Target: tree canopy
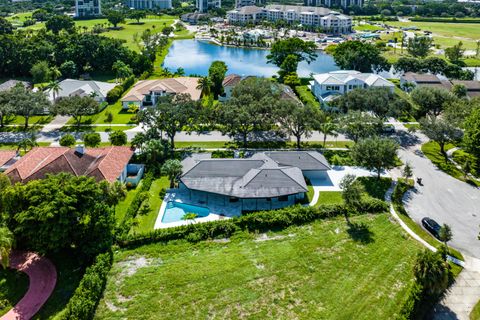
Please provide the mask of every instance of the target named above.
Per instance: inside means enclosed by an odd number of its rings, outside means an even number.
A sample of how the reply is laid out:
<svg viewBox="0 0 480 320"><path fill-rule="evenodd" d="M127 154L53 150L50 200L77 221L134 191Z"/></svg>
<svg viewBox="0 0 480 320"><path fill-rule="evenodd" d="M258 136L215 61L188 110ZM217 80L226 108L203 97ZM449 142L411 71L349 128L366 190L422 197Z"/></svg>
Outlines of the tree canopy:
<svg viewBox="0 0 480 320"><path fill-rule="evenodd" d="M60 14L62 15L55 15L48 19L45 24L46 29L53 32L53 33L57 34L62 30L64 30L68 32L72 31L75 27L75 25L74 20L70 17L66 15Z"/></svg>
<svg viewBox="0 0 480 320"><path fill-rule="evenodd" d="M387 70L389 67L387 60L382 56L379 48L372 44L365 42L354 40L356 41L346 41L333 48L333 57L335 62L341 69L348 70L354 70L362 72L367 72Z"/></svg>
<svg viewBox="0 0 480 320"><path fill-rule="evenodd" d="M423 58L427 56L429 54L433 41L430 37L424 36L418 36L416 34L414 38L410 38L408 39L407 50L409 54L415 57L419 57Z"/></svg>
<svg viewBox="0 0 480 320"><path fill-rule="evenodd" d="M446 104L453 102L455 98L452 93L445 89L434 87L417 87L412 91L411 96L413 102L417 104L419 108L418 113L422 116L429 114L436 116L440 115Z"/></svg>
<svg viewBox="0 0 480 320"><path fill-rule="evenodd" d="M272 46L270 52L267 56L267 62L275 65L281 68L287 58L291 60L294 60L297 64L303 61L309 63L313 61L317 58L316 50L316 46L314 42L308 41L303 41L302 39L294 37L283 40L276 41Z"/></svg>
<svg viewBox="0 0 480 320"><path fill-rule="evenodd" d="M88 96L83 97L74 95L75 96L63 97L59 98L57 102L53 106L51 109L54 114L59 114L63 116L71 116L75 120L77 127L79 127L83 116L94 114L98 112L99 104L92 97Z"/></svg>
<svg viewBox="0 0 480 320"><path fill-rule="evenodd" d="M369 170L373 170L377 173L377 177L380 178L382 170L387 170L396 167L396 154L399 147L397 143L393 140L388 138L372 137L370 138L362 139L352 147L352 158L358 165L364 167Z"/></svg>
<svg viewBox="0 0 480 320"><path fill-rule="evenodd" d="M40 114L44 112L50 108L50 103L43 92L40 91L36 92L31 91L27 89L21 84L19 83L9 91L9 100L8 104L15 110L15 114L23 116L25 118L24 127L28 129L29 119L30 117L36 114Z"/></svg>
<svg viewBox="0 0 480 320"><path fill-rule="evenodd" d="M225 75L228 69L226 65L223 61L214 61L209 68L208 72L209 76L208 76L211 82L212 86L211 90L214 95L215 100L219 98L217 97L223 93L223 81L225 77Z"/></svg>

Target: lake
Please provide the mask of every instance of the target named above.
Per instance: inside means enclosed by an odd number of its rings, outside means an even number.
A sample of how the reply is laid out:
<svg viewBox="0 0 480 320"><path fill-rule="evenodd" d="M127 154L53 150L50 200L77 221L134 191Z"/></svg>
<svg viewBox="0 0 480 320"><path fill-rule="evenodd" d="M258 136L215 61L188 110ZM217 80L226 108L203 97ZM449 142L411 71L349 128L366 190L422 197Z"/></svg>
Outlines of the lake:
<svg viewBox="0 0 480 320"><path fill-rule="evenodd" d="M239 48L233 47L220 46L203 41L193 40L174 40L166 57L163 66L173 71L180 67L184 68L187 75L192 74L196 74L204 76L208 74L208 69L211 63L216 60L224 61L228 67L227 74L235 73L244 76L250 75L270 77L277 74L278 69L275 65L267 64L267 57L269 50ZM319 50L317 59L309 64L305 62L300 63L298 67L298 74L303 77L308 76L312 73L323 73L340 69L335 64L332 57Z"/></svg>

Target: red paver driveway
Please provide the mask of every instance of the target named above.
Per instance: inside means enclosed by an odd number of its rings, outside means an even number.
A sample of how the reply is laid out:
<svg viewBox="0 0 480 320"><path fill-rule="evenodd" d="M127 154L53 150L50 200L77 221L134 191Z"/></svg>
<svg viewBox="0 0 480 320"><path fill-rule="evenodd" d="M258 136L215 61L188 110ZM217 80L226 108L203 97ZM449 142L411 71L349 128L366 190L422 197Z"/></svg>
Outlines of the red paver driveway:
<svg viewBox="0 0 480 320"><path fill-rule="evenodd" d="M19 251L13 251L10 257L10 267L18 270L27 274L29 278L29 289L23 298L6 314L0 318L0 320L24 320L31 319L40 309L50 296L55 287L57 276L55 267L50 260L35 253Z"/></svg>

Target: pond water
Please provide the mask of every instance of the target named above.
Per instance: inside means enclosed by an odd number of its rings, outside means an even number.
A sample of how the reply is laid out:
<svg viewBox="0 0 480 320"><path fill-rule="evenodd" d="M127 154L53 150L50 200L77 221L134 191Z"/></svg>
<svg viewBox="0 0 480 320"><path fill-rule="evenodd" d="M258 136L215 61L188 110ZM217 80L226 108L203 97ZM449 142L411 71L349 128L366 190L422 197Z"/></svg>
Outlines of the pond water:
<svg viewBox="0 0 480 320"><path fill-rule="evenodd" d="M208 74L208 69L211 63L216 60L224 61L228 67L227 74L235 73L244 76L250 75L270 77L277 74L278 69L275 65L267 64L267 57L269 50L239 48L220 46L203 41L193 40L175 40L172 44L166 57L163 66L173 71L180 67L184 68L186 75L195 74L204 76ZM323 73L340 69L335 64L333 58L319 50L317 59L309 64L305 62L300 63L298 69L298 74L303 77L308 76L312 73Z"/></svg>

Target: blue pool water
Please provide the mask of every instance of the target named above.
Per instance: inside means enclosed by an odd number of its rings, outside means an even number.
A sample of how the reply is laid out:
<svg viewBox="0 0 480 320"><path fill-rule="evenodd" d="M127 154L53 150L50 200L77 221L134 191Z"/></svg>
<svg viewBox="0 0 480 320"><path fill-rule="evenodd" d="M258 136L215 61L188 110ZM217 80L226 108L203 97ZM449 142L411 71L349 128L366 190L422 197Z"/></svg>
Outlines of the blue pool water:
<svg viewBox="0 0 480 320"><path fill-rule="evenodd" d="M162 222L165 223L173 222L182 221L182 217L187 213L193 213L197 214L197 218L204 217L208 216L210 212L208 208L193 205L169 201L166 206L165 212L162 218Z"/></svg>
<svg viewBox="0 0 480 320"><path fill-rule="evenodd" d="M235 73L244 76L252 75L259 76L270 77L277 74L278 69L275 65L267 64L266 56L269 54L269 50L228 47L224 46L220 46L203 41L191 40L175 40L172 44L166 57L163 66L168 68L173 71L180 67L184 68L187 75L193 74L205 76L208 75L208 69L211 63L216 60L220 60L225 62L228 68L227 74ZM307 76L311 73L322 73L339 70L331 56L319 50L317 59L309 64L305 62L300 63L298 67L298 74L303 77Z"/></svg>

